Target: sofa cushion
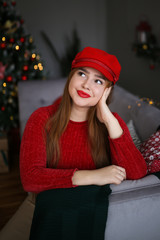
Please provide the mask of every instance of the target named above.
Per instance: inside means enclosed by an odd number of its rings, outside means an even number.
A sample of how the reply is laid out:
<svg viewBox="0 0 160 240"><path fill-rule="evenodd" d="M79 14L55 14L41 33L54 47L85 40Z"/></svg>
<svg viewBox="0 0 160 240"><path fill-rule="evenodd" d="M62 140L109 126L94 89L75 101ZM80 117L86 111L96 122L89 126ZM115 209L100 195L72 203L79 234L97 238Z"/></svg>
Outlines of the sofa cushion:
<svg viewBox="0 0 160 240"><path fill-rule="evenodd" d="M32 112L36 110L37 108L45 106L52 104L55 99L62 95L64 87L66 82L66 78L60 78L62 79L54 80L37 80L23 81L18 83L19 109L20 126L20 130L21 136L22 136L26 123Z"/></svg>
<svg viewBox="0 0 160 240"><path fill-rule="evenodd" d="M137 133L132 119L127 123L127 126L131 135L133 141L136 147L139 149L140 145L141 145L141 141Z"/></svg>
<svg viewBox="0 0 160 240"><path fill-rule="evenodd" d="M140 138L141 141L145 141L151 134L155 132L160 124L159 122L160 116L160 110L157 108L145 102L141 101L141 100L138 96L134 95L118 85L117 84L114 88L113 96L112 101L110 105L110 109L114 112L117 112L122 118L126 123L131 119L133 120L137 133Z"/></svg>
<svg viewBox="0 0 160 240"><path fill-rule="evenodd" d="M148 173L152 173L155 172L160 171L160 130L158 131L156 131L153 135L152 133L151 137L141 144L140 149L139 149L141 152L147 164Z"/></svg>
<svg viewBox="0 0 160 240"><path fill-rule="evenodd" d="M141 105L134 108L132 118L134 122L138 135L142 141L144 141L150 137L157 129L159 125L160 114L160 110L159 109L144 102L141 102Z"/></svg>

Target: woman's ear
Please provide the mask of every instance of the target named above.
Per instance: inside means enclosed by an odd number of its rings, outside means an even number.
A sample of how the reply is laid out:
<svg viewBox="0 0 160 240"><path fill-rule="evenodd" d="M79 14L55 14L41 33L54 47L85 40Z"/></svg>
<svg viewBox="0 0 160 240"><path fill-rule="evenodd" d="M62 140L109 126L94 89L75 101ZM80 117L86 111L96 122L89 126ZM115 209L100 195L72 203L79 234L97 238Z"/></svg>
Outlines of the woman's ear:
<svg viewBox="0 0 160 240"><path fill-rule="evenodd" d="M106 80L107 81L106 88L108 88L114 85L113 82Z"/></svg>

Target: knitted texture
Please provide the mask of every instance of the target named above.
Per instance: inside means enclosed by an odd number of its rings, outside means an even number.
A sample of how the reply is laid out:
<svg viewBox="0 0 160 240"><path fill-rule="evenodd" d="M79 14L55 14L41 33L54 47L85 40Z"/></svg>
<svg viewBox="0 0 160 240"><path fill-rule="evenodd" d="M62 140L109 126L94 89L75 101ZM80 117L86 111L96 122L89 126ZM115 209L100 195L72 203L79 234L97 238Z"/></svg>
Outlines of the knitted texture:
<svg viewBox="0 0 160 240"><path fill-rule="evenodd" d="M120 166L125 168L128 181L129 180L133 180L138 179L144 177L147 173L147 166L144 159L142 155L135 145L131 137L130 133L126 124L120 117L117 113L114 113L114 115L117 119L123 130L123 134L119 137L121 138L113 139L109 138L110 147L112 164Z"/></svg>
<svg viewBox="0 0 160 240"><path fill-rule="evenodd" d="M69 121L67 128L61 138L60 141L62 151L60 160L56 169L46 167L46 147L44 139L44 128L47 120L56 110L59 104L59 99L53 105L37 109L30 117L26 125L21 143L20 156L20 169L21 179L24 189L29 192L39 193L39 192L55 188L66 188L75 187L72 183L72 177L77 169L81 170L84 169L89 169L91 170L96 168L86 141L87 137L87 121L83 122L77 122ZM118 120L123 130L123 134L120 138L114 139L109 138L111 158L112 164L118 165L124 167L127 173L127 179L138 179L146 175L146 164L141 154L134 144L131 137L128 129L124 121L115 112L114 115Z"/></svg>

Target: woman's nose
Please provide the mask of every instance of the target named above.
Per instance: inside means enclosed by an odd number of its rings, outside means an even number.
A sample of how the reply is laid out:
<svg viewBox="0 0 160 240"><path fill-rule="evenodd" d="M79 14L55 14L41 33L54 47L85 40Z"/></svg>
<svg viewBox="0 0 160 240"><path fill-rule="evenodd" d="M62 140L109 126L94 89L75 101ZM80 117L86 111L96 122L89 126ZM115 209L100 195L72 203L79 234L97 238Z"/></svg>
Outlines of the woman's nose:
<svg viewBox="0 0 160 240"><path fill-rule="evenodd" d="M82 87L86 89L90 89L90 81L91 80L87 79L83 82Z"/></svg>

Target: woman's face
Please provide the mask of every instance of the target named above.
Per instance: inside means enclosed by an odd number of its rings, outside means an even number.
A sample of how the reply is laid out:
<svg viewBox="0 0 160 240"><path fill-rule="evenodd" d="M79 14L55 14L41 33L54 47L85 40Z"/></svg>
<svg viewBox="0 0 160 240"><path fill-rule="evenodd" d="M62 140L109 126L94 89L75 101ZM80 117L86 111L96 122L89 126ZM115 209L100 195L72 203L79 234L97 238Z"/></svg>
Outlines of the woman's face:
<svg viewBox="0 0 160 240"><path fill-rule="evenodd" d="M88 108L96 105L102 96L103 93L106 88L110 86L110 82L97 70L93 68L88 67L84 67L76 70L71 79L69 85L69 93L73 101L73 106L83 107Z"/></svg>

